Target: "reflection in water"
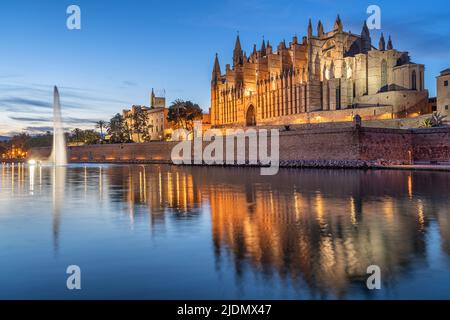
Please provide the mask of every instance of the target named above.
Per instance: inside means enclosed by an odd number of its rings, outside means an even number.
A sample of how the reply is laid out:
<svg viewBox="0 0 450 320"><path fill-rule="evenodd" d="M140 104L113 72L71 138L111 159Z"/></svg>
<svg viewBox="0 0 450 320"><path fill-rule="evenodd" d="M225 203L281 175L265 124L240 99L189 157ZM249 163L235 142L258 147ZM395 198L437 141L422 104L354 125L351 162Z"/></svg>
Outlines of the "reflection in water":
<svg viewBox="0 0 450 320"><path fill-rule="evenodd" d="M66 167L62 166L55 166L51 168L52 172L52 189L53 211L52 218L53 224L53 244L55 252L58 252L59 242L60 225L61 207L64 202L64 193L66 185Z"/></svg>
<svg viewBox="0 0 450 320"><path fill-rule="evenodd" d="M263 283L274 281L283 286L289 283L298 290L307 292L312 297L324 298L335 297L340 298L369 295L363 285L367 277L366 268L374 263L382 268L384 285L389 289L398 286L405 274L420 270L425 265L433 265L437 250L439 259L447 262L450 255L450 173L387 171L283 170L275 177L261 177L258 170L246 169L183 167L153 165L141 166L85 166L64 168L2 167L2 179L0 196L12 198L21 194L20 183L26 171L29 179L29 195L37 197L47 192L41 185L52 186L54 249L58 250L59 227L65 201L97 201L102 205L108 204L111 212L125 213L133 229L142 222L141 215L148 215L152 232L162 232L169 219L174 222L188 220L196 224L203 223L202 216L207 215L211 236L203 240L213 244L214 273L232 272L236 286L250 286L249 273ZM35 185L37 169L39 173L39 189ZM52 181L47 184L50 169ZM450 298L448 289L444 297Z"/></svg>

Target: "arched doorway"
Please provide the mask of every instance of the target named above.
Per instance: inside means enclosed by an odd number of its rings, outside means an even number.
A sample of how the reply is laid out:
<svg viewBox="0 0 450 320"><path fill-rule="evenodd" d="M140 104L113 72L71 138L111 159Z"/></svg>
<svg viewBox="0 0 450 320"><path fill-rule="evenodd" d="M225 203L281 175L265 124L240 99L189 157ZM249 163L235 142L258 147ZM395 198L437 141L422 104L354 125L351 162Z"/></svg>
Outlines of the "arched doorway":
<svg viewBox="0 0 450 320"><path fill-rule="evenodd" d="M256 124L256 122L255 109L253 105L250 105L247 110L246 117L246 126L255 126Z"/></svg>

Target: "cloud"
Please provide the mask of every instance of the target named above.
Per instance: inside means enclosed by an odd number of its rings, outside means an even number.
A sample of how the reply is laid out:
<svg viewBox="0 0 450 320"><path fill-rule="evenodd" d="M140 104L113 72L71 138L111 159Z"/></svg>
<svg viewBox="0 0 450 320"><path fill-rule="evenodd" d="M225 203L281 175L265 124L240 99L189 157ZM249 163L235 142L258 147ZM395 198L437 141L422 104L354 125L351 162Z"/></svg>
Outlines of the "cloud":
<svg viewBox="0 0 450 320"><path fill-rule="evenodd" d="M125 81L122 82L123 85L131 87L137 87L138 85L138 83L137 82L125 80Z"/></svg>
<svg viewBox="0 0 450 320"><path fill-rule="evenodd" d="M31 126L27 126L29 127L25 127L24 130L25 131L30 134L40 134L45 133L48 131L52 132L53 131L53 127L49 126L39 126L35 127Z"/></svg>
<svg viewBox="0 0 450 320"><path fill-rule="evenodd" d="M37 117L17 116L9 116L10 119L13 120L21 122L32 123L49 123L53 122L53 118L51 117ZM99 119L85 118L67 117L63 117L63 123L67 124L78 125L82 125L93 124L99 121L97 120Z"/></svg>
<svg viewBox="0 0 450 320"><path fill-rule="evenodd" d="M44 118L28 117L10 116L8 117L12 120L13 120L21 122L50 122L51 120L51 118Z"/></svg>
<svg viewBox="0 0 450 320"><path fill-rule="evenodd" d="M7 104L20 105L29 106L43 108L52 108L52 104L47 101L32 99L16 97L7 97L9 98L4 98L0 99L0 104L4 104L9 105Z"/></svg>

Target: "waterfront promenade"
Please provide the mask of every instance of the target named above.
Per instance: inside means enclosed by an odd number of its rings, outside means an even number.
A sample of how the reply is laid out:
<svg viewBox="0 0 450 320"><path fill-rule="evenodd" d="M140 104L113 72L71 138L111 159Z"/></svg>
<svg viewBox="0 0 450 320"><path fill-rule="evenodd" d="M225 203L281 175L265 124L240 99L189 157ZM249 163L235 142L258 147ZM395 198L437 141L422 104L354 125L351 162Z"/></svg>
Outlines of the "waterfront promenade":
<svg viewBox="0 0 450 320"><path fill-rule="evenodd" d="M447 169L450 164L450 127L431 129L414 129L410 130L357 127L347 127L345 128L326 128L280 132L279 153L280 167L309 167L318 168L322 167L339 168L379 168L383 167L415 169L427 169L436 168ZM109 144L68 147L68 157L70 163L171 163L171 151L178 142L150 142L138 144ZM50 148L36 148L30 150L28 159L45 160L50 154ZM204 143L203 148L208 144Z"/></svg>

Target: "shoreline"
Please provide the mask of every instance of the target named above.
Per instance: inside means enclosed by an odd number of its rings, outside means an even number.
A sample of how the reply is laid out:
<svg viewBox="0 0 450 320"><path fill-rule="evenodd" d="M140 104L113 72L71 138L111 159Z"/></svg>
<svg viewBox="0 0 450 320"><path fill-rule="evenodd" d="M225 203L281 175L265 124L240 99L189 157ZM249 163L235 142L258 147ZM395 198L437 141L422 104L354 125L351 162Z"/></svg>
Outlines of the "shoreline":
<svg viewBox="0 0 450 320"><path fill-rule="evenodd" d="M371 161L349 160L345 161L341 160L330 160L306 161L300 160L298 161L289 161L289 164L285 161L280 162L279 168L288 169L323 169L346 170L388 170L411 171L431 171L450 172L450 164L411 164L402 164L396 163L382 164L378 164ZM69 164L106 164L129 165L165 165L185 167L205 167L242 168L254 168L269 167L264 165L236 164L184 164L178 165L174 164L170 161L162 160L122 160L120 161L83 161L69 162Z"/></svg>

